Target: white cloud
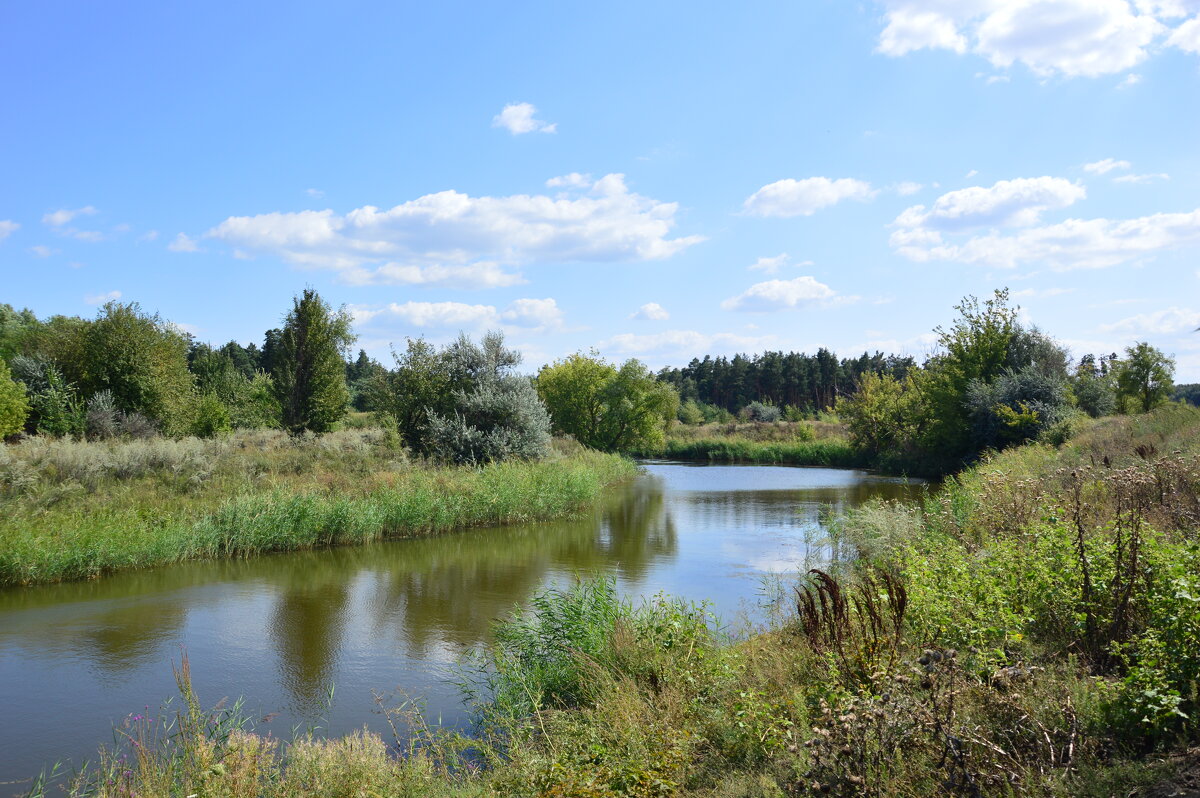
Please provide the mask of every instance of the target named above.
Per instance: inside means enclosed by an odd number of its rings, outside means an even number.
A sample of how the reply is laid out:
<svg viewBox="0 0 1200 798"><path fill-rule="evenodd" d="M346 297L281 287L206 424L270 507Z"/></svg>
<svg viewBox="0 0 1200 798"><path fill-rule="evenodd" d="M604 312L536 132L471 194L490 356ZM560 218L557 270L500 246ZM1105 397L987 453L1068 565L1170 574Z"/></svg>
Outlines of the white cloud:
<svg viewBox="0 0 1200 798"><path fill-rule="evenodd" d="M1115 178L1113 182L1142 184L1154 182L1160 180L1170 180L1169 174L1163 173L1152 173L1150 174L1132 174L1120 176Z"/></svg>
<svg viewBox="0 0 1200 798"><path fill-rule="evenodd" d="M59 253L61 251L45 245L35 245L30 247L29 246L29 251L36 256L42 258L46 258Z"/></svg>
<svg viewBox="0 0 1200 798"><path fill-rule="evenodd" d="M1007 83L1011 81L1010 75L991 75L986 78L986 83L989 85L993 85L1001 83Z"/></svg>
<svg viewBox="0 0 1200 798"><path fill-rule="evenodd" d="M512 327L534 332L562 328L564 315L554 299L516 299L502 310L492 305L451 302L421 302L391 303L383 307L355 306L350 309L357 322L365 324L381 318L400 320L412 325L425 328L459 328Z"/></svg>
<svg viewBox="0 0 1200 798"><path fill-rule="evenodd" d="M1166 43L1190 53L1200 54L1200 15L1185 22L1173 31Z"/></svg>
<svg viewBox="0 0 1200 798"><path fill-rule="evenodd" d="M978 169L971 169L965 174L964 178L969 179L974 177L979 174Z"/></svg>
<svg viewBox="0 0 1200 798"><path fill-rule="evenodd" d="M1158 311L1132 316L1110 324L1101 325L1100 329L1105 332L1115 332L1135 334L1151 334L1166 335L1192 330L1200 326L1200 312L1176 307L1172 307Z"/></svg>
<svg viewBox="0 0 1200 798"><path fill-rule="evenodd" d="M920 4L909 3L888 12L886 26L880 35L877 51L896 58L918 49L948 49L960 54L966 51L968 44L966 37L960 33L954 18L932 10L921 10Z"/></svg>
<svg viewBox="0 0 1200 798"><path fill-rule="evenodd" d="M666 320L670 318L669 312L659 304L651 302L643 305L636 312L629 317L632 319L657 321Z"/></svg>
<svg viewBox="0 0 1200 798"><path fill-rule="evenodd" d="M883 0L887 11L877 50L889 56L901 56L918 49L946 49L962 55L969 51L985 58L993 65L1004 69L1020 62L1041 78L1055 75L1096 77L1125 71L1147 59L1156 40L1170 32L1168 43L1188 49L1198 35L1189 29L1190 20L1173 31L1161 22L1184 15L1182 3L1139 1L1132 5L1126 0Z"/></svg>
<svg viewBox="0 0 1200 798"><path fill-rule="evenodd" d="M999 181L989 188L973 187L949 192L938 198L930 209L922 205L909 207L895 220L895 226L908 230L941 231L959 231L974 228L1000 226L1028 226L1037 223L1045 210L1063 208L1086 196L1085 188L1064 178L1042 177Z"/></svg>
<svg viewBox="0 0 1200 798"><path fill-rule="evenodd" d="M747 268L752 271L761 271L767 274L777 274L782 267L788 265L789 257L788 253L782 253L772 257L759 257L754 264L751 265Z"/></svg>
<svg viewBox="0 0 1200 798"><path fill-rule="evenodd" d="M507 129L511 134L516 135L533 132L552 133L556 132L556 123L549 123L535 118L537 108L529 103L512 103L505 106L500 113L493 118L492 126Z"/></svg>
<svg viewBox="0 0 1200 798"><path fill-rule="evenodd" d="M703 240L701 236L670 237L679 205L655 200L629 191L621 174L610 174L563 196L523 195L474 197L452 190L426 195L384 211L369 205L339 216L331 210L269 213L255 216L231 217L209 231L206 235L245 250L278 256L300 267L338 271L348 281L357 283L384 282L418 283L447 282L455 276L469 282L459 287L512 285L522 278L502 271L496 264L637 261L665 259Z"/></svg>
<svg viewBox="0 0 1200 798"><path fill-rule="evenodd" d="M1007 237L994 232L968 239L961 244L946 244L938 232L920 229L896 230L890 242L898 253L918 262L941 260L1003 268L1012 268L1033 262L1043 262L1058 270L1108 267L1153 255L1158 252L1182 246L1200 244L1200 210L1182 213L1160 213L1128 220L1092 219L1069 219L1061 223L1027 229Z"/></svg>
<svg viewBox="0 0 1200 798"><path fill-rule="evenodd" d="M307 188L305 193L309 196L313 198L320 198L324 196L325 191L315 188Z"/></svg>
<svg viewBox="0 0 1200 798"><path fill-rule="evenodd" d="M1129 73L1117 86L1118 89L1124 89L1132 87L1142 82L1143 76L1137 73Z"/></svg>
<svg viewBox="0 0 1200 798"><path fill-rule="evenodd" d="M824 177L813 177L800 180L788 178L764 186L744 201L745 211L755 215L770 217L792 217L800 215L810 215L820 209L848 199L863 201L871 199L875 193L869 183L851 178L831 179Z"/></svg>
<svg viewBox="0 0 1200 798"><path fill-rule="evenodd" d="M0 241L2 241L21 227L19 223L9 220L0 220Z"/></svg>
<svg viewBox="0 0 1200 798"><path fill-rule="evenodd" d="M1127 170L1131 168L1131 162L1124 160L1115 160L1112 158L1106 158L1099 161L1088 163L1083 166L1084 171L1098 175L1103 175L1114 170Z"/></svg>
<svg viewBox="0 0 1200 798"><path fill-rule="evenodd" d="M719 333L711 334L688 330L670 330L664 332L649 334L622 333L600 342L596 347L602 351L614 351L619 354L640 356L653 355L679 357L761 350L774 344L775 336L745 336L729 333Z"/></svg>
<svg viewBox="0 0 1200 798"><path fill-rule="evenodd" d="M156 230L150 230L138 237L138 242L145 241L149 242L157 240L159 236L159 232Z"/></svg>
<svg viewBox="0 0 1200 798"><path fill-rule="evenodd" d="M100 305L110 301L119 300L122 296L122 292L118 290L111 291L95 295L86 296L84 299L85 303L91 305Z"/></svg>
<svg viewBox="0 0 1200 798"><path fill-rule="evenodd" d="M45 214L42 219L43 223L52 227L61 227L67 224L79 216L89 216L97 213L97 209L90 205L76 209L61 209Z"/></svg>
<svg viewBox="0 0 1200 798"><path fill-rule="evenodd" d="M1072 293L1076 289L1066 288L1058 288L1036 289L1030 288L1016 291L1009 294L1013 298L1047 298Z"/></svg>
<svg viewBox="0 0 1200 798"><path fill-rule="evenodd" d="M765 312L796 309L811 306L834 298L835 292L828 286L819 282L810 276L802 276L789 280L771 280L755 284L740 295L730 298L721 303L721 307L726 310L757 312Z"/></svg>
<svg viewBox="0 0 1200 798"><path fill-rule="evenodd" d="M896 185L895 188L896 193L901 196L909 196L918 192L923 188L923 185L919 183L910 181L905 181Z"/></svg>
<svg viewBox="0 0 1200 798"><path fill-rule="evenodd" d="M192 253L199 252L200 249L196 241L184 233L179 232L173 241L169 243L167 247L170 252Z"/></svg>
<svg viewBox="0 0 1200 798"><path fill-rule="evenodd" d="M591 186L593 181L591 174L582 174L577 172L573 172L568 174L551 178L546 181L546 186L553 188L558 187L581 188L586 188Z"/></svg>

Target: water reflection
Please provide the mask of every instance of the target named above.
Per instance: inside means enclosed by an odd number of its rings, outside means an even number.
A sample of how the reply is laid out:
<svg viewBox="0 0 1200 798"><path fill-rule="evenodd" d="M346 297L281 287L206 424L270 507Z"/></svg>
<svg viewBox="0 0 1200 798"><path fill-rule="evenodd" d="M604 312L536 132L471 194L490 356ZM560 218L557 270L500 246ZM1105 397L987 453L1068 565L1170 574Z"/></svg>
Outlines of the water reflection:
<svg viewBox="0 0 1200 798"><path fill-rule="evenodd" d="M333 732L373 722L371 690L397 687L428 697L430 708L453 719L462 713L457 694L443 683L446 667L465 651L487 640L492 623L546 584L581 574L610 573L626 592L645 595L661 590L696 599L713 598L719 611L730 612L754 597L761 574L794 570L807 554L805 543L822 526L822 507L846 508L876 496L899 497L913 488L857 472L757 467L702 467L659 464L583 517L566 522L474 531L431 538L211 563L198 563L118 575L98 581L0 591L0 703L25 723L0 726L0 781L26 776L61 755L86 756L105 738L114 719L173 694L170 664L186 648L202 698L244 695L253 712L281 712L284 725L320 722ZM337 702L326 706L332 684L337 684Z"/></svg>

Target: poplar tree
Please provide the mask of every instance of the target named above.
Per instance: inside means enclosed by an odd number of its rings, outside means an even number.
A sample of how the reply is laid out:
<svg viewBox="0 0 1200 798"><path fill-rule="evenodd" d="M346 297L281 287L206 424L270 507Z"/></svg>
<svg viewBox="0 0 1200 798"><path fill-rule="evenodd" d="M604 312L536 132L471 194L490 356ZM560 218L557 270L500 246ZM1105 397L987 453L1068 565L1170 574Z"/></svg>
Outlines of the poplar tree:
<svg viewBox="0 0 1200 798"><path fill-rule="evenodd" d="M321 433L329 430L346 415L350 398L345 377L344 354L356 338L351 331L351 317L345 309L333 310L313 289L306 289L301 296L295 299L293 308L287 315L278 342L278 352L274 359L272 374L276 396L280 402L284 427L293 434L308 431Z"/></svg>

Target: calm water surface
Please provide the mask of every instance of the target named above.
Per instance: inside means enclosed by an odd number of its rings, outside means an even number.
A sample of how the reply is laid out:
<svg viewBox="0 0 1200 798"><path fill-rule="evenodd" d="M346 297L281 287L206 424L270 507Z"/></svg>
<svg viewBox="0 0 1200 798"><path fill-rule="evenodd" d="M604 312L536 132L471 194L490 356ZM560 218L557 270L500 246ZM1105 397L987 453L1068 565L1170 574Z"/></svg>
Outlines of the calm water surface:
<svg viewBox="0 0 1200 798"><path fill-rule="evenodd" d="M112 726L130 713L153 711L175 691L171 667L186 649L198 693L205 705L242 696L255 718L277 713L264 728L287 738L295 726L317 725L336 735L365 725L382 728L374 694L422 696L431 714L453 724L466 721L459 693L447 681L463 653L488 639L490 624L542 587L583 574L611 574L626 594L648 596L660 591L696 600L708 599L724 621L753 612L769 576L794 574L806 565L807 542L820 539L825 508L845 509L877 496L900 498L919 492L919 485L851 470L754 466L717 466L651 462L633 483L615 492L591 517L570 522L478 530L433 538L264 557L245 561L189 564L112 576L100 581L0 590L0 701L6 720L0 727L0 782L26 778L60 758L77 765L112 738ZM0 798L20 792L21 784L0 784Z"/></svg>

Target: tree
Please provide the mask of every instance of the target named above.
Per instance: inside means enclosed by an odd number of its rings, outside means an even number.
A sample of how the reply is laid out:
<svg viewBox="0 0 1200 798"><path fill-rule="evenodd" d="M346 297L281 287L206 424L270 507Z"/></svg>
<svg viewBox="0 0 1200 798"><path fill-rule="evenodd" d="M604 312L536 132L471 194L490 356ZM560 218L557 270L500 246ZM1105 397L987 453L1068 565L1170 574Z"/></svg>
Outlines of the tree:
<svg viewBox="0 0 1200 798"><path fill-rule="evenodd" d="M346 414L350 398L345 379L344 354L355 339L351 329L351 318L345 308L335 311L312 289L305 289L301 297L295 298L292 310L287 314L279 341L272 374L276 396L280 403L284 427L293 434L308 431L320 433L328 431Z"/></svg>
<svg viewBox="0 0 1200 798"><path fill-rule="evenodd" d="M445 414L427 409L427 449L439 460L463 464L479 464L516 459L539 459L549 452L551 423L546 409L528 377L512 373L521 360L519 352L505 348L501 332L489 332L477 346L465 334L441 353L441 361L453 390L453 412Z"/></svg>
<svg viewBox="0 0 1200 798"><path fill-rule="evenodd" d="M29 406L23 385L13 380L8 367L4 360L0 357L0 439L6 438L22 431L29 411Z"/></svg>
<svg viewBox="0 0 1200 798"><path fill-rule="evenodd" d="M549 408L554 429L559 432L572 435L583 444L606 451L622 451L637 448L655 448L662 444L667 426L676 414L679 402L678 393L669 385L658 381L639 361L632 359L618 367L603 360L594 352L590 355L577 353L545 367L539 372L536 382L538 393Z"/></svg>
<svg viewBox="0 0 1200 798"><path fill-rule="evenodd" d="M1008 306L1008 290L996 290L992 298L982 303L971 295L955 306L961 317L948 329L936 328L942 352L927 363L921 386L930 417L920 443L927 456L940 467L951 467L974 453L967 399L972 384L989 385L1012 365L1010 345L1020 329L1016 319L1017 309Z"/></svg>
<svg viewBox="0 0 1200 798"><path fill-rule="evenodd" d="M881 375L867 372L860 379L857 391L851 397L839 399L836 407L839 416L845 420L852 440L856 446L876 454L895 457L910 449L917 432L919 422L924 413L920 405L921 395L914 387L912 375L900 381L889 374Z"/></svg>
<svg viewBox="0 0 1200 798"><path fill-rule="evenodd" d="M393 347L392 354L395 365L393 369L375 376L366 387L367 401L375 412L390 419L406 445L421 454L428 454L428 418L430 411L444 416L453 412L453 402L451 378L436 347L421 338L408 338L405 352L399 353Z"/></svg>
<svg viewBox="0 0 1200 798"><path fill-rule="evenodd" d="M1144 413L1169 400L1173 390L1174 360L1146 342L1140 342L1125 350L1125 358L1117 364L1117 400L1127 412L1131 407Z"/></svg>
<svg viewBox="0 0 1200 798"><path fill-rule="evenodd" d="M78 383L85 397L106 390L111 391L115 403L123 411L141 413L156 421L170 434L183 434L189 430L195 379L188 369L187 356L189 345L187 337L176 328L156 315L144 314L137 303L125 304L110 302L103 306L97 319L84 327L74 328L81 337L81 362L77 367L82 373L76 378L69 368L70 357L55 358L69 381Z"/></svg>

